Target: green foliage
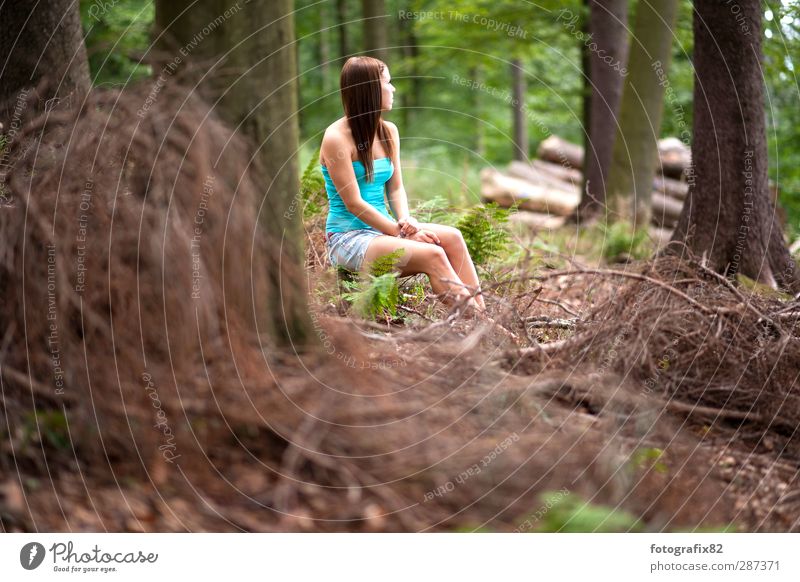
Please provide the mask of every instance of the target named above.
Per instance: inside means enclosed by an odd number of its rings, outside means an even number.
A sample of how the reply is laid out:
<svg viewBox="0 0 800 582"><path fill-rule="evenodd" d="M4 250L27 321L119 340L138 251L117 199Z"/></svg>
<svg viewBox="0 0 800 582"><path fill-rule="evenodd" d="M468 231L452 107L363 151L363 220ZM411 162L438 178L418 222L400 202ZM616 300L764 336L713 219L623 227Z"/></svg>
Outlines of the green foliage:
<svg viewBox="0 0 800 582"><path fill-rule="evenodd" d="M634 516L627 511L602 505L598 505L585 501L575 494L564 496L545 493L542 497L544 503L551 503L551 508L543 517L538 531L545 532L581 533L585 532L604 533L638 531L642 530L643 524Z"/></svg>
<svg viewBox="0 0 800 582"><path fill-rule="evenodd" d="M151 44L150 32L155 13L154 9L155 3L141 0L80 0L80 9L91 74L95 85L108 84L125 84L131 80L145 78L151 74L151 66L139 63L140 57Z"/></svg>
<svg viewBox="0 0 800 582"><path fill-rule="evenodd" d="M641 229L634 231L629 223L622 221L609 224L601 224L600 229L603 235L603 256L610 261L626 255L636 259L643 259L649 257L652 251L647 229Z"/></svg>
<svg viewBox="0 0 800 582"><path fill-rule="evenodd" d="M320 148L318 148L311 157L301 177L300 186L301 197L303 204L303 215L304 219L309 219L321 213L326 206L327 197L324 179L318 162L320 153Z"/></svg>
<svg viewBox="0 0 800 582"><path fill-rule="evenodd" d="M405 252L405 248L398 248L390 253L376 258L372 263L370 269L373 276L378 277L393 272L396 268L398 262Z"/></svg>
<svg viewBox="0 0 800 582"><path fill-rule="evenodd" d="M628 467L632 470L641 469L646 469L651 468L659 473L666 473L668 469L667 465L661 460L663 453L663 449L652 447L654 448L640 448L635 450L630 459Z"/></svg>
<svg viewBox="0 0 800 582"><path fill-rule="evenodd" d="M413 210L412 215L421 222L454 225L458 219L458 211L452 208L447 200L442 196L437 194L432 198L417 203Z"/></svg>
<svg viewBox="0 0 800 582"><path fill-rule="evenodd" d="M499 207L496 203L492 202L484 205L473 207L458 221L457 225L463 236L471 256L475 265L485 265L493 258L499 257L507 249L510 242L510 236L506 226L510 211Z"/></svg>
<svg viewBox="0 0 800 582"><path fill-rule="evenodd" d="M426 296L424 283L417 278L413 278L411 284L401 288L401 297L403 302L413 308L419 306L424 300Z"/></svg>
<svg viewBox="0 0 800 582"><path fill-rule="evenodd" d="M356 313L367 319L389 319L397 316L397 307L401 301L401 296L396 267L398 261L406 250L401 248L377 258L372 262L366 282L359 282L353 276L345 278L341 286L351 291L342 295L344 299L351 302Z"/></svg>
<svg viewBox="0 0 800 582"><path fill-rule="evenodd" d="M400 298L399 288L396 273L386 273L379 276L369 275L369 280L365 289L346 294L344 298L351 301L356 312L363 317L369 319L386 319L397 316L397 308Z"/></svg>
<svg viewBox="0 0 800 582"><path fill-rule="evenodd" d="M791 301L793 299L793 295L774 289L768 285L760 283L740 273L736 273L736 280L738 284L742 289L746 290L748 295L758 295L762 297L787 301Z"/></svg>
<svg viewBox="0 0 800 582"><path fill-rule="evenodd" d="M800 64L800 3L766 0L765 5L765 18L762 22L763 32L764 73L766 84L766 97L767 135L770 179L778 185L780 193L780 203L787 213L786 228L792 240L800 236L800 110L797 106L798 95L797 68Z"/></svg>

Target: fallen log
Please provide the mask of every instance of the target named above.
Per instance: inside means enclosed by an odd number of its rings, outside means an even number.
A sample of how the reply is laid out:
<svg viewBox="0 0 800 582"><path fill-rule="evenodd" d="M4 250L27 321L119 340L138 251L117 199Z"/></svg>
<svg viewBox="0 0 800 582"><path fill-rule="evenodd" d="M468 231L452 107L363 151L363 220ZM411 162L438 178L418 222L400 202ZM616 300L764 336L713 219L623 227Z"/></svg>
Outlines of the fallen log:
<svg viewBox="0 0 800 582"><path fill-rule="evenodd" d="M555 135L551 135L540 143L537 153L537 157L546 161L568 167L579 169L583 167L584 152L582 147L567 141Z"/></svg>
<svg viewBox="0 0 800 582"><path fill-rule="evenodd" d="M564 169L557 165L539 161L538 165L536 165L521 161L513 161L509 164L506 174L513 177L522 179L532 183L551 187L558 190L573 191L579 193L582 185L581 175L579 171L568 169ZM562 171L563 172L554 171L550 168L543 168L542 163ZM577 180L570 180L569 178L574 177L574 173L578 176Z"/></svg>
<svg viewBox="0 0 800 582"><path fill-rule="evenodd" d="M660 192L652 192L652 221L657 225L666 228L674 228L678 221L682 210L683 203Z"/></svg>
<svg viewBox="0 0 800 582"><path fill-rule="evenodd" d="M495 202L503 207L510 207L517 203L521 209L547 213L560 216L567 216L572 213L579 202L580 197L579 192L573 189L558 189L539 184L535 184L521 179L505 175L493 168L485 168L480 172L481 182L481 195L485 200Z"/></svg>
<svg viewBox="0 0 800 582"><path fill-rule="evenodd" d="M672 229L657 227L659 226L649 226L649 236L653 241L657 249L663 248L670 240L673 233Z"/></svg>
<svg viewBox="0 0 800 582"><path fill-rule="evenodd" d="M654 176L653 185L654 190L662 193L670 197L681 201L685 200L688 194L688 184L674 179L661 176Z"/></svg>
<svg viewBox="0 0 800 582"><path fill-rule="evenodd" d="M509 218L509 222L520 225L531 230L553 230L559 228L564 225L566 218L563 216L556 216L549 214L524 210L511 214Z"/></svg>
<svg viewBox="0 0 800 582"><path fill-rule="evenodd" d="M582 146L569 142L556 135L552 135L540 143L537 153L539 159L566 169L582 170L584 161L584 152ZM680 181L691 164L691 152L688 146L675 137L668 137L658 141L658 147L659 163L656 171L667 177Z"/></svg>
<svg viewBox="0 0 800 582"><path fill-rule="evenodd" d="M542 160L532 160L531 166L536 170L554 177L562 181L572 183L582 190L583 178L582 171L577 169L556 164Z"/></svg>
<svg viewBox="0 0 800 582"><path fill-rule="evenodd" d="M673 137L669 137L658 141L658 149L660 165L657 169L665 176L672 178L680 179L691 163L691 149L677 138Z"/></svg>

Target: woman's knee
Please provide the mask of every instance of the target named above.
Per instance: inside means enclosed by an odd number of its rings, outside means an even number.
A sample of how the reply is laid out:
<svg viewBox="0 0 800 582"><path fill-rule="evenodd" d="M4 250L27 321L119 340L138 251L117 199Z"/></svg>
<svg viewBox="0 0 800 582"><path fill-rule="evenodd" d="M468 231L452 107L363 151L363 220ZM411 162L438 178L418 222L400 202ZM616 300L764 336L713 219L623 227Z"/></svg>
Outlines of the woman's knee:
<svg viewBox="0 0 800 582"><path fill-rule="evenodd" d="M455 227L447 225L434 225L432 229L438 235L442 245L449 250L454 250L465 246L463 235L459 229Z"/></svg>
<svg viewBox="0 0 800 582"><path fill-rule="evenodd" d="M409 253L408 260L405 265L410 269L428 274L432 272L439 272L446 267L448 260L445 252L440 246L432 244L427 243L411 248Z"/></svg>
<svg viewBox="0 0 800 582"><path fill-rule="evenodd" d="M427 265L432 269L438 271L449 266L449 261L445 251L441 246L431 244L430 247L424 250L424 259Z"/></svg>

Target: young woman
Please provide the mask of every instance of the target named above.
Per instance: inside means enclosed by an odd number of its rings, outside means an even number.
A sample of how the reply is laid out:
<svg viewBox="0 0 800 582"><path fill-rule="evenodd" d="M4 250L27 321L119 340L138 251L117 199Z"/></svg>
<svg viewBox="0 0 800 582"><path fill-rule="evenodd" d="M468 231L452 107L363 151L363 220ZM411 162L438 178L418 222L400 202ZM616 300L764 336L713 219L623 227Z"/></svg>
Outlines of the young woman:
<svg viewBox="0 0 800 582"><path fill-rule="evenodd" d="M345 115L327 128L322 141L320 160L329 202L329 212L326 224L326 244L330 262L357 271L365 268L377 258L401 248L405 249L398 262L401 276L423 273L428 275L434 292L448 302L475 294L466 304L480 311L485 311L484 300L479 293L480 283L460 230L449 226L419 222L409 215L407 196L403 185L399 154L400 144L398 129L395 124L382 119L382 112L392 110L394 88L387 65L376 58L360 56L348 59L341 72L341 94ZM387 197L396 221L387 211L384 190Z"/></svg>

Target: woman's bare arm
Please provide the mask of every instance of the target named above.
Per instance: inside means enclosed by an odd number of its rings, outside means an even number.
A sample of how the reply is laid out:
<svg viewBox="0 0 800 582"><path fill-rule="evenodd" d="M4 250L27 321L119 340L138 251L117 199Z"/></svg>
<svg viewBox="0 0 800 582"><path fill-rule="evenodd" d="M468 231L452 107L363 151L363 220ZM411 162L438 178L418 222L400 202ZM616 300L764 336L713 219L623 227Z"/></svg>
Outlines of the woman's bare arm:
<svg viewBox="0 0 800 582"><path fill-rule="evenodd" d="M394 221L388 218L362 198L350 157L350 147L345 137L335 134L325 135L321 149L321 156L335 187L347 209L358 218L370 226L388 235L397 236L400 232L400 226Z"/></svg>

